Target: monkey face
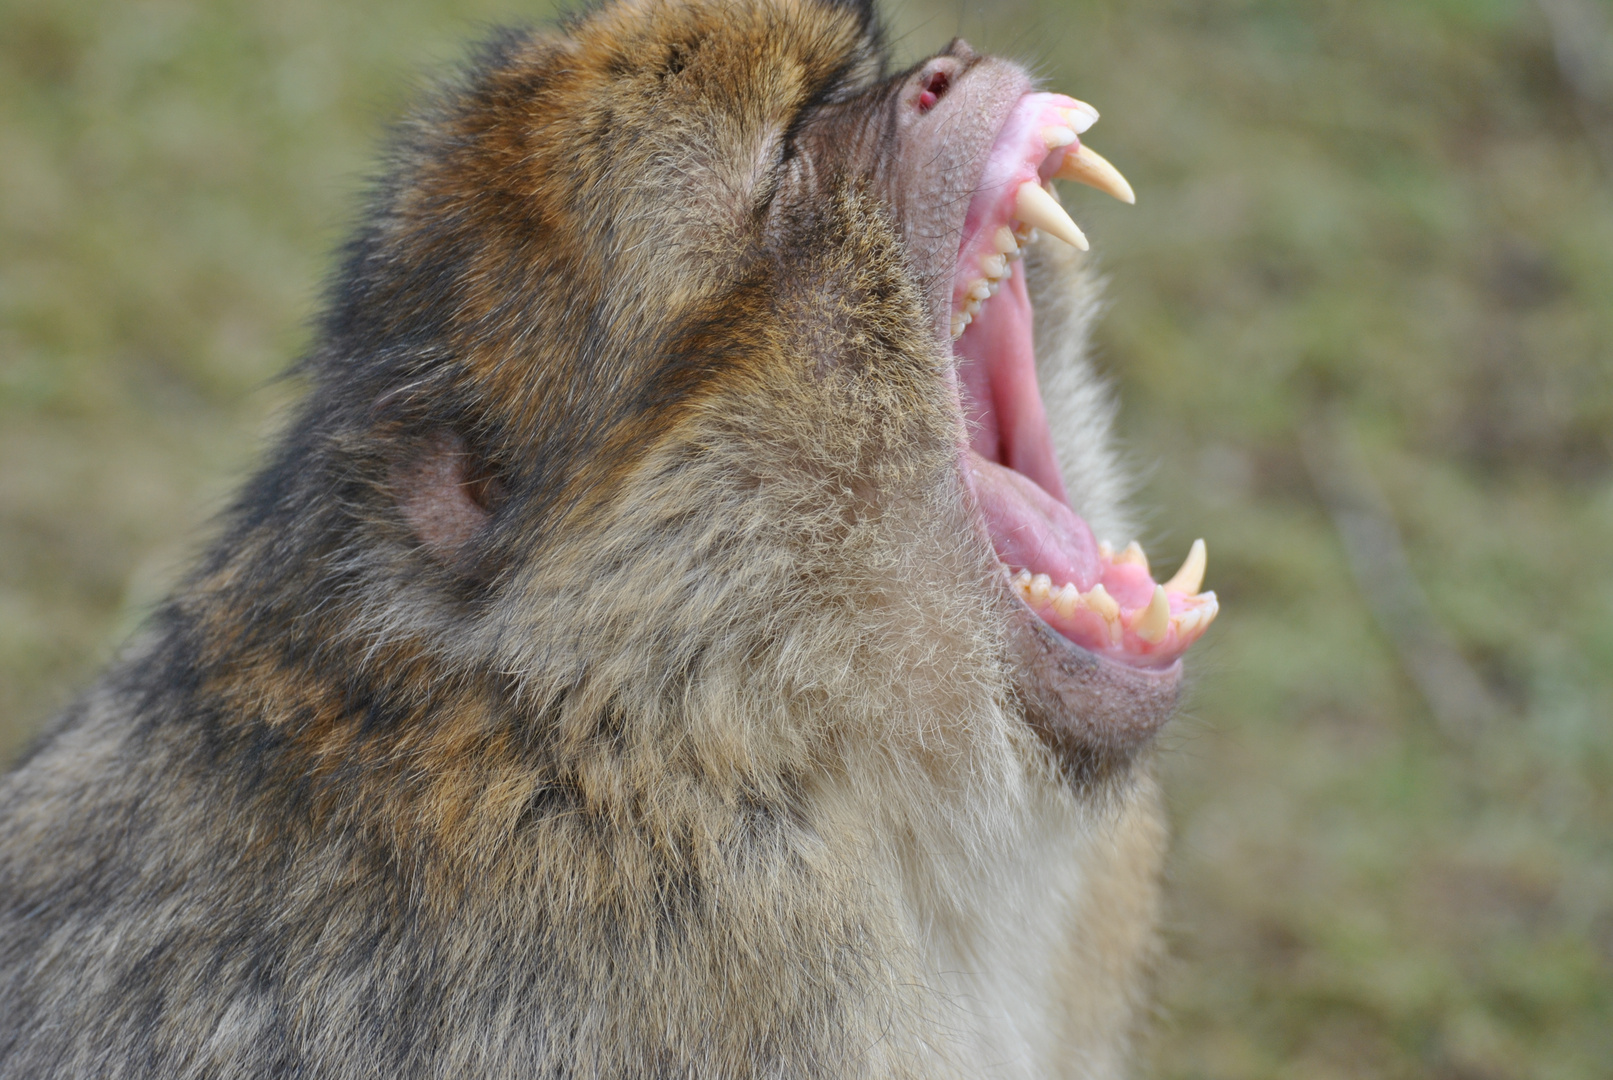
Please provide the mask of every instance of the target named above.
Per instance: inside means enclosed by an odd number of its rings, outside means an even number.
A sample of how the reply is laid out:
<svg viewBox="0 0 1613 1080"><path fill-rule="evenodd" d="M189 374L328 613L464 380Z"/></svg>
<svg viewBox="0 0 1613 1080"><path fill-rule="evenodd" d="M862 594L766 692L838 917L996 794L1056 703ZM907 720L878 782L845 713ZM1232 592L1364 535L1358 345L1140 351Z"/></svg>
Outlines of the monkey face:
<svg viewBox="0 0 1613 1080"><path fill-rule="evenodd" d="M1039 233L1085 248L1047 183L1062 174L1130 199L1124 180L1078 141L1097 113L1074 98L1035 92L1024 70L956 43L911 71L887 77L867 7L795 0L753 5L645 0L607 6L554 38L517 37L491 47L478 76L419 125L401 153L405 165L355 249L331 334L334 355L388 356L373 392L397 421L389 484L418 547L465 580L545 608L548 623L595 611L604 620L655 624L669 640L699 641L764 603L856 603L857 557L901 565L889 529L875 547L859 547L867 521L900 518L911 534L981 553L939 586L990 598L972 617L998 642L1024 716L1071 769L1091 772L1128 760L1175 706L1181 655L1216 615L1215 594L1201 593L1203 546L1171 582L1156 583L1136 545L1118 553L1097 540L1068 496L1037 381L1031 302L1021 252ZM596 579L602 561L637 599L614 607L571 586Z"/></svg>

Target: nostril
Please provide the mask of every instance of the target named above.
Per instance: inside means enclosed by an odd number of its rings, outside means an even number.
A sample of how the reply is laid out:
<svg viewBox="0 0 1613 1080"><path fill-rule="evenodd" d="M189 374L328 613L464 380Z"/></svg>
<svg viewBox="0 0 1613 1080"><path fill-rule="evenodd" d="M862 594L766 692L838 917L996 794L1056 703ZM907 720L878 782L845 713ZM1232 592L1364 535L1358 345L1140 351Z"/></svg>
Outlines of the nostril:
<svg viewBox="0 0 1613 1080"><path fill-rule="evenodd" d="M936 70L923 77L916 104L920 112L925 112L932 108L948 90L951 84L951 76L945 70Z"/></svg>

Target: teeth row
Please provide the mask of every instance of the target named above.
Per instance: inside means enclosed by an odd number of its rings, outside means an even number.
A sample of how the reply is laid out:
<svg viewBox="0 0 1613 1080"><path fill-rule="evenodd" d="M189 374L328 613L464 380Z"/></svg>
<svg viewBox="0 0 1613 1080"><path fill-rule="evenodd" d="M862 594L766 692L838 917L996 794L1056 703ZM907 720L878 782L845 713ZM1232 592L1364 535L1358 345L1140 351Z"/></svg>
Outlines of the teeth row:
<svg viewBox="0 0 1613 1080"><path fill-rule="evenodd" d="M982 258L982 276L970 283L963 308L952 316L951 338L958 339L1011 272L1010 262L1044 231L1085 252L1090 247L1085 235L1059 203L1057 197L1038 180L1024 182L1015 193L1017 220L1011 225L999 228L993 238L994 250ZM1135 203L1135 195L1124 177L1108 161L1084 145L1077 145L1079 136L1089 130L1099 117L1097 110L1084 102L1076 101L1073 106L1057 110L1064 123L1045 126L1040 134L1048 151L1075 146L1066 152L1055 176L1092 186L1128 203Z"/></svg>
<svg viewBox="0 0 1613 1080"><path fill-rule="evenodd" d="M962 310L954 314L952 321L952 335L955 340L978 314L985 302L998 293L1003 282L1012 276L1012 262L1022 257L1022 244L1014 229L1004 226L998 228L993 237L993 250L982 256L979 266L982 275L971 283Z"/></svg>
<svg viewBox="0 0 1613 1080"><path fill-rule="evenodd" d="M1163 643L1174 628L1178 641L1192 641L1218 615L1218 601L1213 592L1197 595L1194 607L1172 614L1165 586L1157 585L1148 604L1132 614L1128 625L1120 606L1100 582L1083 595L1072 582L1055 589L1048 575L1021 571L1013 580L1014 587L1035 610L1051 609L1065 619L1073 618L1078 611L1086 610L1096 614L1106 627L1109 646L1121 646L1125 630L1129 629L1141 640L1151 645Z"/></svg>

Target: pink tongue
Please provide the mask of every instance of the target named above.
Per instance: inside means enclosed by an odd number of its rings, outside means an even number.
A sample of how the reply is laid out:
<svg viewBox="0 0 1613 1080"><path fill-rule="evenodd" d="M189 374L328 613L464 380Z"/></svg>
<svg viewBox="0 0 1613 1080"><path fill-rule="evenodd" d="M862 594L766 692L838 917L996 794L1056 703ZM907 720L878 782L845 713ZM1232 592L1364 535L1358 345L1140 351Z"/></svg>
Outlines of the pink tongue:
<svg viewBox="0 0 1613 1080"><path fill-rule="evenodd" d="M1087 592L1099 581L1101 565L1096 542L1090 529L1080 517L1025 476L993 462L971 449L966 458L974 491L995 550L1002 562L1013 570L1027 569L1034 574L1047 574L1055 587L1072 581L1080 592Z"/></svg>

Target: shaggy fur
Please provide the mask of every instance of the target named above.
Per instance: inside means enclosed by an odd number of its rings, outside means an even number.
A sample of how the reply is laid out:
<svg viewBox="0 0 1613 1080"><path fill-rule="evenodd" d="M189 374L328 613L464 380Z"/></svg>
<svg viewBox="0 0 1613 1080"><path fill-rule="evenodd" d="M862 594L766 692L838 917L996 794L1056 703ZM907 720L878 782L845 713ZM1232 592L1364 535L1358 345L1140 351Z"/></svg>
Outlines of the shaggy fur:
<svg viewBox="0 0 1613 1080"><path fill-rule="evenodd" d="M995 563L956 479L961 419L921 258L923 209L901 169L879 36L866 6L825 0L622 0L553 31L503 33L403 134L331 291L300 414L229 514L222 536L132 649L0 785L0 1077L1109 1077L1122 1073L1151 955L1162 828L1144 765L1080 784L1026 722L1006 658ZM1073 265L1035 266L1044 388L1075 505L1102 534L1125 536L1107 397L1080 357L1093 300Z"/></svg>

